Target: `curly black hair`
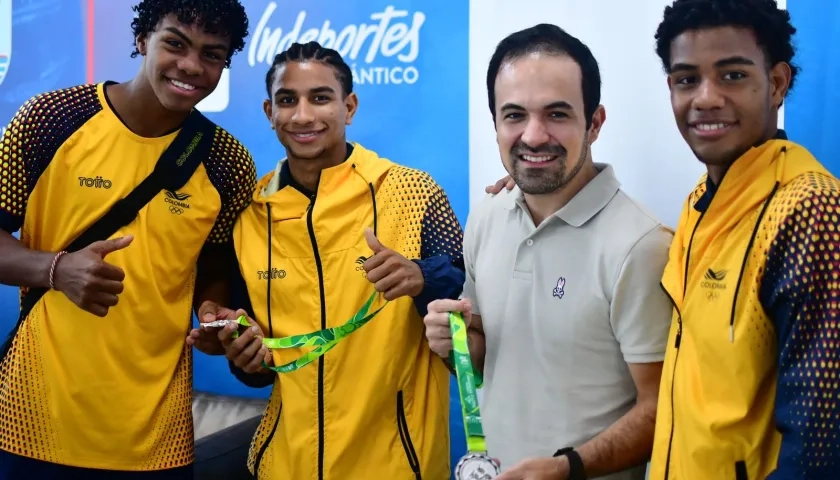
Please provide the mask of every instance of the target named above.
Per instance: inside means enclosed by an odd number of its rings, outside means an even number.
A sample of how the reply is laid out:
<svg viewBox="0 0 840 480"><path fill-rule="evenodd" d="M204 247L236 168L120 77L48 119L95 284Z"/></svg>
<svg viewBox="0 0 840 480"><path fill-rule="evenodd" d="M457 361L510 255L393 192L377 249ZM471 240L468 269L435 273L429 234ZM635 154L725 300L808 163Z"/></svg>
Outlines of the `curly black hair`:
<svg viewBox="0 0 840 480"><path fill-rule="evenodd" d="M771 67L782 61L790 65L791 77L788 92L792 90L799 68L792 63L795 52L792 40L796 30L791 23L790 15L787 11L779 8L775 0L675 0L672 5L665 8L663 19L657 29L655 36L657 54L660 58L667 73L670 69L671 42L678 36L688 30L731 26L750 28L755 34L759 45L764 51L768 63Z"/></svg>
<svg viewBox="0 0 840 480"><path fill-rule="evenodd" d="M153 32L161 20L169 14L175 14L180 22L184 24L196 24L203 28L206 32L230 37L230 47L226 60L226 67L230 66L232 56L243 49L245 45L245 39L248 35L249 22L243 6L238 0L142 0L139 4L131 8L136 14L131 24L135 40L132 58L140 54L136 42L136 37Z"/></svg>
<svg viewBox="0 0 840 480"><path fill-rule="evenodd" d="M286 50L280 53L275 56L273 62L266 75L266 91L270 100L272 97L271 87L274 79L274 74L278 67L287 62L296 62L315 61L322 62L332 67L335 71L336 77L342 88L345 97L353 92L353 78L352 71L337 51L333 49L324 47L317 42L311 41L305 44L294 43Z"/></svg>

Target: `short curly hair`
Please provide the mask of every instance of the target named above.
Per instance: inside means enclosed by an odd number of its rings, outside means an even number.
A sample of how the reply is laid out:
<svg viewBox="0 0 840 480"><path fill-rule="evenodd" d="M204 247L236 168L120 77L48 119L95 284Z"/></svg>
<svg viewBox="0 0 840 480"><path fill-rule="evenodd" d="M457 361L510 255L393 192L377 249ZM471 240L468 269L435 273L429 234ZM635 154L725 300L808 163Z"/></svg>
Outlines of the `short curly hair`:
<svg viewBox="0 0 840 480"><path fill-rule="evenodd" d="M792 90L799 69L793 62L795 51L792 40L796 30L791 23L790 14L785 10L779 8L775 0L675 0L672 5L665 8L663 19L655 33L656 51L667 73L670 69L671 43L676 37L689 30L723 27L743 27L753 30L759 45L763 50L770 67L782 61L790 65L791 77L788 92Z"/></svg>
<svg viewBox="0 0 840 480"><path fill-rule="evenodd" d="M180 22L186 24L197 24L209 33L229 36L231 44L226 60L225 67L230 66L232 56L243 49L245 45L245 39L248 35L249 22L243 6L238 0L144 0L132 8L136 13L131 25L135 39L132 59L140 54L135 40L138 36L153 32L161 20L169 14L175 14Z"/></svg>

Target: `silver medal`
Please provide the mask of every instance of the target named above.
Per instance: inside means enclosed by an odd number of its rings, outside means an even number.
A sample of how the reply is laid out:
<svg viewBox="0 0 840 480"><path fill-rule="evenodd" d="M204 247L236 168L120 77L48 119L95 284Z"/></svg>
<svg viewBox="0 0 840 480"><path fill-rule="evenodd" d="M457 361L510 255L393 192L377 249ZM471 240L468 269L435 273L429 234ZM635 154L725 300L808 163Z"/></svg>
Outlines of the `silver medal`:
<svg viewBox="0 0 840 480"><path fill-rule="evenodd" d="M455 468L455 476L456 480L491 480L497 477L501 472L500 468L490 457L485 454L479 453L471 453L461 458Z"/></svg>

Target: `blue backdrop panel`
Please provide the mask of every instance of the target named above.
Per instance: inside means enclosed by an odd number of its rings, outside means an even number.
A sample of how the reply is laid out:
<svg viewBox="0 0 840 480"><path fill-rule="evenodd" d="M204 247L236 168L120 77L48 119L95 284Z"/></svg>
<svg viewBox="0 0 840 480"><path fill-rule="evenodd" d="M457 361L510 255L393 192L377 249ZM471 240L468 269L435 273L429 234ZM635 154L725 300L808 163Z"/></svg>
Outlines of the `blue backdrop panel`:
<svg viewBox="0 0 840 480"><path fill-rule="evenodd" d="M840 3L820 0L788 0L787 6L797 30L796 39L797 53L796 62L802 69L787 104L785 114L785 128L792 140L802 143L835 175L840 175L840 91L837 87L840 74Z"/></svg>
<svg viewBox="0 0 840 480"><path fill-rule="evenodd" d="M294 41L316 40L339 50L353 69L361 104L348 136L394 161L428 171L443 187L463 225L468 211L468 0L381 1L312 0L308 2L245 0L251 35L244 50L234 57L229 74L229 83L222 82L219 91L229 97L206 114L241 140L252 152L261 175L270 172L284 153L261 109L265 97L265 75L275 55ZM141 60L130 58L134 43L130 28L133 0L88 1L32 0L15 2L11 28L0 33L0 56L3 52L3 34L9 32L12 47L7 77L0 80L0 125L5 125L19 106L33 94L90 81L125 80L135 76ZM224 358L195 355L195 388L200 391L249 397L267 397L268 389L255 390L240 385L229 373ZM17 290L3 287L0 291L0 334L5 335L17 317ZM466 450L455 383L452 387L452 456L456 459ZM0 27L5 16L0 8Z"/></svg>
<svg viewBox="0 0 840 480"><path fill-rule="evenodd" d="M7 55L8 63L0 61L0 126L5 126L19 106L33 94L78 83L84 79L85 65L85 33L84 12L81 1L41 0L15 1L14 8L9 8L14 0L0 0L0 56ZM11 23L7 14L11 12ZM7 45L12 45L12 49L7 49Z"/></svg>

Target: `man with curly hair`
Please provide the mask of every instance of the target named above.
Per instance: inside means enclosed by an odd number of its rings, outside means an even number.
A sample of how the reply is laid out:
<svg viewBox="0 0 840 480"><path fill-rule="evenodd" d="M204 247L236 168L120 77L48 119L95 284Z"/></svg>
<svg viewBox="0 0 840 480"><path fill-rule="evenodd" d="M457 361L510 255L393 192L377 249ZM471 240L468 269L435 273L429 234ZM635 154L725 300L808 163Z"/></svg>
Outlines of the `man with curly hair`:
<svg viewBox="0 0 840 480"><path fill-rule="evenodd" d="M135 55L143 56L139 72L131 81L82 85L37 95L21 106L1 140L0 184L0 284L22 286L23 306L20 321L0 355L0 479L192 479L194 439L191 409L192 389L191 349L184 344L194 305L203 317L230 317L234 313L220 307L228 302L220 277L230 271L232 223L249 202L257 177L250 153L230 134L206 120L194 141L170 158L180 166L194 153L198 159L175 191L156 188L134 218L110 236L77 248L68 247L102 215L120 211L121 200L152 176L159 158L197 115L193 108L215 89L233 54L242 50L249 25L243 6L236 0L144 0L134 7ZM11 235L20 229L20 242Z"/></svg>
<svg viewBox="0 0 840 480"><path fill-rule="evenodd" d="M655 36L657 53L665 66L675 120L684 139L708 170L684 204L662 283L675 307L662 378L650 478L654 480L691 479L784 479L811 480L840 478L840 415L835 401L840 397L840 362L837 357L840 256L840 183L802 146L788 140L777 126L779 111L796 78L790 16L772 0L676 0L665 12Z"/></svg>

